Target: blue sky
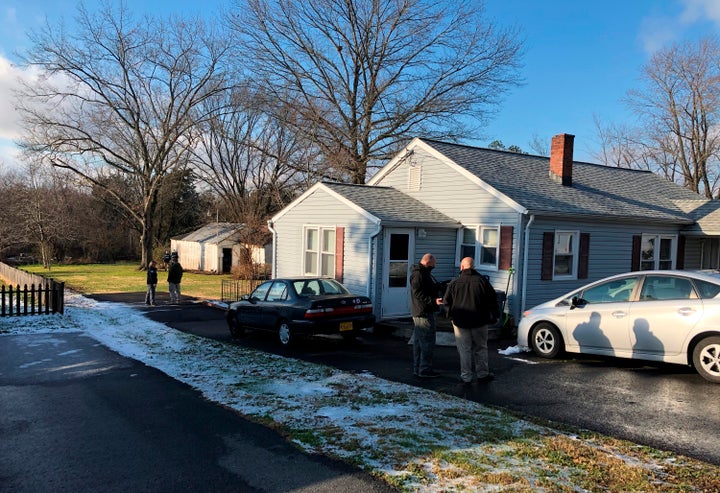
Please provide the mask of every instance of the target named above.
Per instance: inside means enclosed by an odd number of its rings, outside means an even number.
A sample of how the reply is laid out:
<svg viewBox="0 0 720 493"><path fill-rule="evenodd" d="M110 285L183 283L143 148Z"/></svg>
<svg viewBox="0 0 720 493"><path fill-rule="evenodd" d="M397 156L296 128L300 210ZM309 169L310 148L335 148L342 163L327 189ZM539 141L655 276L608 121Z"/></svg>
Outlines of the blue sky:
<svg viewBox="0 0 720 493"><path fill-rule="evenodd" d="M720 0L636 0L592 2L573 0L486 0L486 12L501 25L518 26L525 40L524 85L509 92L486 128L484 138L469 143L484 146L497 139L508 145L516 145L528 151L534 137L546 142L557 133L575 134L575 159L594 162L598 146L594 116L606 123L632 123L632 117L621 100L629 89L639 87L638 79L643 65L656 50L671 43L712 33L720 34ZM27 45L26 31L41 27L46 17L54 24L64 15L70 21L78 3L74 0L3 0L0 6L0 162L11 164L14 159L13 138L17 137L17 126L9 99L9 89L21 73L12 66L15 51ZM148 11L155 14L216 14L228 0L129 0L125 3L137 13Z"/></svg>

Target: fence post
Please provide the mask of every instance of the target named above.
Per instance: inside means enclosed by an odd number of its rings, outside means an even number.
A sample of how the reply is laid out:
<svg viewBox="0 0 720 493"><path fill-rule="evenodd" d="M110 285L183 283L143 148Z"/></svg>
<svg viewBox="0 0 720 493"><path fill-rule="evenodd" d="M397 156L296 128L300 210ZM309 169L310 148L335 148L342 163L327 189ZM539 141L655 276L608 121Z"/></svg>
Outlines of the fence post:
<svg viewBox="0 0 720 493"><path fill-rule="evenodd" d="M16 308L15 313L16 315L20 315L20 286L18 283L16 287L15 298L15 302Z"/></svg>
<svg viewBox="0 0 720 493"><path fill-rule="evenodd" d="M1 305L2 306L1 311L1 316L5 316L6 312L6 296L5 298L6 292L5 286L4 283L1 287L2 296Z"/></svg>

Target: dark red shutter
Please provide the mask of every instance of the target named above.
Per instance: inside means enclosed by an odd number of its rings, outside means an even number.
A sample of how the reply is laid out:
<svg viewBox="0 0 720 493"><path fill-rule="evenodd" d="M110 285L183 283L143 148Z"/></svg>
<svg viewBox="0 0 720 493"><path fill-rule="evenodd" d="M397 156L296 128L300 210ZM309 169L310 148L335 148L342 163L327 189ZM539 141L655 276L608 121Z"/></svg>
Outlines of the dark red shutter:
<svg viewBox="0 0 720 493"><path fill-rule="evenodd" d="M580 236L579 250L578 267L578 279L588 279L589 261L590 233L581 233Z"/></svg>
<svg viewBox="0 0 720 493"><path fill-rule="evenodd" d="M680 270L684 269L685 245L686 236L679 236L678 239L677 253L676 264L676 269Z"/></svg>
<svg viewBox="0 0 720 493"><path fill-rule="evenodd" d="M636 271L640 270L641 245L642 241L642 237L639 235L634 235L632 238L632 251L631 264L630 271Z"/></svg>
<svg viewBox="0 0 720 493"><path fill-rule="evenodd" d="M541 280L552 280L553 276L554 245L554 232L545 232L543 235L542 256L541 273Z"/></svg>
<svg viewBox="0 0 720 493"><path fill-rule="evenodd" d="M513 226L501 226L500 229L499 262L499 270L509 270L512 265L512 258Z"/></svg>
<svg viewBox="0 0 720 493"><path fill-rule="evenodd" d="M336 227L335 262L335 279L339 282L343 282L344 249L344 227Z"/></svg>

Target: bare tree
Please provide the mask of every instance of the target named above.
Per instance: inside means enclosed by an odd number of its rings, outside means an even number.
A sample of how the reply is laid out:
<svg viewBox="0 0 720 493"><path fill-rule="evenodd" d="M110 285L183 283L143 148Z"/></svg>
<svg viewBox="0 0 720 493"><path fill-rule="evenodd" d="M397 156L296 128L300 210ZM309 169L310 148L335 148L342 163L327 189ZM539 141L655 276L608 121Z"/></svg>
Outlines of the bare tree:
<svg viewBox="0 0 720 493"><path fill-rule="evenodd" d="M629 92L627 100L640 119L639 128L644 129L633 146L635 155L631 157L619 155L615 157L636 165L650 163L666 176L709 198L720 196L718 186L720 147L720 45L715 37L707 37L696 43L688 42L671 46L656 53L643 69L643 87Z"/></svg>
<svg viewBox="0 0 720 493"><path fill-rule="evenodd" d="M196 173L219 197L226 215L236 222L245 223L248 243L262 230L268 216L284 207L301 190L307 188L312 169L310 164L318 161L316 147L302 139L302 135L293 131L286 122L292 119L290 113L294 107L285 107L287 111L280 120L276 119L278 108L272 115L266 111L268 102L261 92L254 92L243 86L237 86L233 92L224 94L228 101L218 98L207 101L214 106L207 111L215 116L198 128L200 135L194 158Z"/></svg>
<svg viewBox="0 0 720 493"><path fill-rule="evenodd" d="M73 30L50 26L32 36L33 47L25 56L26 64L38 68L45 77L25 86L20 94L21 110L27 129L21 145L45 162L72 171L94 186L102 189L132 218L141 238L141 268L145 267L153 248L153 221L159 191L168 172L186 164L192 143L190 129L206 117L199 110L203 101L224 89L223 60L229 46L225 38L215 37L206 24L198 20L178 19L163 20L147 17L136 21L121 4L117 7L107 1L97 13L91 13L81 4ZM133 193L113 188L112 183L130 184Z"/></svg>
<svg viewBox="0 0 720 493"><path fill-rule="evenodd" d="M298 117L290 122L320 148L334 169L334 177L364 184L369 167L397 151L400 145L419 133L429 137L452 139L473 137L473 128L483 124L494 104L512 86L521 82L518 73L521 44L514 29L501 29L483 15L482 4L471 0L445 1L441 0L236 0L236 11L229 17L230 24L241 37L242 54L258 83L276 91L276 100L295 104Z"/></svg>

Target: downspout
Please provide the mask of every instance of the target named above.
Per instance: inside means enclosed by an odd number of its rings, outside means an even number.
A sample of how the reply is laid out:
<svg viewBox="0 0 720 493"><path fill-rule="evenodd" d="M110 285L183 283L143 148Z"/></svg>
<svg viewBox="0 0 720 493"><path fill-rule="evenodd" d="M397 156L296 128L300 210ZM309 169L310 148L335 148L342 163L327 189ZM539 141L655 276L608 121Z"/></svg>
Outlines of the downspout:
<svg viewBox="0 0 720 493"><path fill-rule="evenodd" d="M277 233L273 226L272 220L268 220L267 223L269 231L272 233L273 240L272 251L272 272L271 277L276 279L277 275L277 263L276 259L277 255L276 256L277 242Z"/></svg>
<svg viewBox="0 0 720 493"><path fill-rule="evenodd" d="M524 248L523 257L522 288L522 293L521 308L520 312L521 318L525 311L526 301L527 279L528 266L529 248L530 228L535 218L534 213L530 218L525 228Z"/></svg>
<svg viewBox="0 0 720 493"><path fill-rule="evenodd" d="M368 241L368 277L367 275L368 282L367 287L366 294L372 301L373 297L371 295L371 285L373 285L373 268L372 270L373 262L373 243L382 230L382 222L378 220L375 231L369 236ZM375 310L376 305L373 301L373 309ZM375 256L377 256L377 252L375 252Z"/></svg>

